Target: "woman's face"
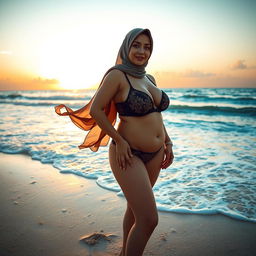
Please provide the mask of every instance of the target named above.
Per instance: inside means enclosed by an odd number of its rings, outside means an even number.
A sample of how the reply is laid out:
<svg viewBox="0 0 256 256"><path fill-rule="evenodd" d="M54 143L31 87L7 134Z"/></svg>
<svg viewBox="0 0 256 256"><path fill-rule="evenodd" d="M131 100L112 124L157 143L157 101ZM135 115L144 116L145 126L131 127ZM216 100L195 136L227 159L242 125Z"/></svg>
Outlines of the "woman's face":
<svg viewBox="0 0 256 256"><path fill-rule="evenodd" d="M134 40L131 46L128 57L131 62L132 63L136 65L141 65L145 64L148 60L150 56L151 52L151 45L150 40L148 36L144 34L141 34Z"/></svg>

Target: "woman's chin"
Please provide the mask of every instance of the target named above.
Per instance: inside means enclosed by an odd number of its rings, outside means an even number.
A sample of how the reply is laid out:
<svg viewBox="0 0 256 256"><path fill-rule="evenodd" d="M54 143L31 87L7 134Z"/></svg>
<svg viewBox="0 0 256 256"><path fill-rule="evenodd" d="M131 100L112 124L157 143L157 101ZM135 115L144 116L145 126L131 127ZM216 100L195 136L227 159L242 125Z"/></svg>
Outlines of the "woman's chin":
<svg viewBox="0 0 256 256"><path fill-rule="evenodd" d="M137 66L142 66L147 62L143 61L134 61L133 64Z"/></svg>

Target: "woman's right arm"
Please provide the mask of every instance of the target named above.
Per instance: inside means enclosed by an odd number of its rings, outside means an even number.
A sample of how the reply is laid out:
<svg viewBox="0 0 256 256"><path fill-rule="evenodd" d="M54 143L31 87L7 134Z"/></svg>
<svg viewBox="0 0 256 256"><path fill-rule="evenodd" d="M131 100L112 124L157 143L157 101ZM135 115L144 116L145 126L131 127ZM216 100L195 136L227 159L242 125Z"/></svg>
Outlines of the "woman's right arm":
<svg viewBox="0 0 256 256"><path fill-rule="evenodd" d="M125 141L122 137L112 125L108 119L104 111L106 105L108 105L113 99L117 93L120 89L120 82L123 75L121 71L117 70L111 70L106 76L103 81L101 86L97 92L93 101L92 105L90 109L90 114L95 120L101 129L105 131L107 135L109 135L116 143L116 157L119 164L122 169L125 169L126 165L126 162L130 163L130 158L132 155L129 144Z"/></svg>

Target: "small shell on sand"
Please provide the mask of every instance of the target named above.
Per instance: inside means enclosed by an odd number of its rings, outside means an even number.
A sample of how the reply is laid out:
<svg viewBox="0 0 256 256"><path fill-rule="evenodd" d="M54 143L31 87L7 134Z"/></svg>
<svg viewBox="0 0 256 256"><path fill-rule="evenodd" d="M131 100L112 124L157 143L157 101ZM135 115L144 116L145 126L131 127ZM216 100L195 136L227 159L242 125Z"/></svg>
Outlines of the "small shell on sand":
<svg viewBox="0 0 256 256"><path fill-rule="evenodd" d="M100 240L104 240L110 242L111 242L111 237L115 237L115 235L111 234L98 233L96 232L88 235L86 235L80 238L80 241L86 243L86 244L91 246L96 244L100 242Z"/></svg>
<svg viewBox="0 0 256 256"><path fill-rule="evenodd" d="M165 241L167 241L167 237L166 239L167 235L166 233L162 233L164 234L160 234L160 240Z"/></svg>

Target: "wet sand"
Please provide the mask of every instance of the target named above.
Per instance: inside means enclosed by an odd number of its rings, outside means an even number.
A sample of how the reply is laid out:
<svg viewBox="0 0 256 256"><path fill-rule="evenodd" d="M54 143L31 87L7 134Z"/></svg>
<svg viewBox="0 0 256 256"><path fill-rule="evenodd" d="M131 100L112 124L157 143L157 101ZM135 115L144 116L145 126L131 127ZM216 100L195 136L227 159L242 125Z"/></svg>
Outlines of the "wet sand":
<svg viewBox="0 0 256 256"><path fill-rule="evenodd" d="M122 219L126 204L125 199L116 195L116 193L98 187L94 180L90 180L70 174L62 174L50 165L31 160L30 156L22 155L16 155L0 154L0 256L7 256L33 256L93 256L118 255L121 249L122 233ZM199 215L166 213L159 212L159 223L146 248L144 255L179 256L254 256L256 249L256 223L239 221L220 215L207 216Z"/></svg>

